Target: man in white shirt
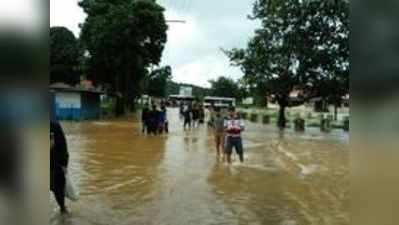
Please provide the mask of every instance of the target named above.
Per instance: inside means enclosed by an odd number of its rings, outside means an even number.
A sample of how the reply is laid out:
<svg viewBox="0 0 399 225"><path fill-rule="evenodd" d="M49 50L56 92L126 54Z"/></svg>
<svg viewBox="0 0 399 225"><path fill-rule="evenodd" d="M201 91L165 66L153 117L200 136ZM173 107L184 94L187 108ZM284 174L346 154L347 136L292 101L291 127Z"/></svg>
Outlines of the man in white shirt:
<svg viewBox="0 0 399 225"><path fill-rule="evenodd" d="M225 119L224 123L224 127L226 134L225 153L227 157L227 162L231 164L231 156L233 147L234 147L236 152L239 156L241 162L244 162L244 155L241 134L241 132L244 131L245 127L243 120L236 116L235 108L231 107L229 110L229 117Z"/></svg>

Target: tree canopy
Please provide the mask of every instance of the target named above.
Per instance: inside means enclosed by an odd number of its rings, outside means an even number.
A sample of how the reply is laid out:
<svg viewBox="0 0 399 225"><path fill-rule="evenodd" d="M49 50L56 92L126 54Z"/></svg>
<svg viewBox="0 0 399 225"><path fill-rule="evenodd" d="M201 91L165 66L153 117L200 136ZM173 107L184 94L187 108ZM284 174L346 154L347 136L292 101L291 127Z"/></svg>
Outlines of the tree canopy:
<svg viewBox="0 0 399 225"><path fill-rule="evenodd" d="M171 81L172 75L172 70L170 66L165 66L155 70L151 72L149 76L145 79L146 81L146 85L145 83L146 88L145 93L151 96L158 97L166 97L167 91L167 83Z"/></svg>
<svg viewBox="0 0 399 225"><path fill-rule="evenodd" d="M241 90L238 84L233 79L226 77L222 76L218 78L219 79L209 81L211 85L211 89L210 91L211 95L216 96L224 97L241 98Z"/></svg>
<svg viewBox="0 0 399 225"><path fill-rule="evenodd" d="M265 95L273 96L280 106L280 111L278 123L279 127L285 127L285 107L289 106L289 93L295 89L299 89L314 97L321 94L325 83L339 85L339 87L348 87L349 51L348 43L349 27L349 2L345 0L326 1L322 0L256 0L250 18L261 22L261 27L255 31L255 35L251 39L245 49L233 49L226 52L233 64L240 67L245 75L245 79L255 88L261 88ZM328 95L337 95L338 88L330 88Z"/></svg>
<svg viewBox="0 0 399 225"><path fill-rule="evenodd" d="M117 103L117 115L124 114L125 110L133 104L135 98L140 94L142 79L149 74L148 68L159 64L167 40L167 36L166 32L168 28L164 16L164 9L153 0L139 0L135 1L129 0L81 0L79 4L87 15L86 19L82 25L81 41L89 56L88 70L86 73L90 79L98 83L109 84L111 90L119 96Z"/></svg>
<svg viewBox="0 0 399 225"><path fill-rule="evenodd" d="M78 41L74 35L71 31L64 27L51 27L50 30L50 83L61 82L67 83L72 85L78 83L80 79L80 75L78 69L79 48Z"/></svg>

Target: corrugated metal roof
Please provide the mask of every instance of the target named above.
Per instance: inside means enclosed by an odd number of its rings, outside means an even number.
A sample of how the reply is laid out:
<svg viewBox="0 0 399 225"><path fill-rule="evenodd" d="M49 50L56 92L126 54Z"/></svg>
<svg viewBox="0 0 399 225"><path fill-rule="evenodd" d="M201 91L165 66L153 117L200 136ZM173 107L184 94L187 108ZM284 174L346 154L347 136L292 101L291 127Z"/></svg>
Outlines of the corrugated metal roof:
<svg viewBox="0 0 399 225"><path fill-rule="evenodd" d="M89 89L78 87L62 87L58 86L54 87L50 86L50 91L55 91L55 92L59 91L70 92L86 92L100 94L105 94L105 92L100 90L93 89Z"/></svg>

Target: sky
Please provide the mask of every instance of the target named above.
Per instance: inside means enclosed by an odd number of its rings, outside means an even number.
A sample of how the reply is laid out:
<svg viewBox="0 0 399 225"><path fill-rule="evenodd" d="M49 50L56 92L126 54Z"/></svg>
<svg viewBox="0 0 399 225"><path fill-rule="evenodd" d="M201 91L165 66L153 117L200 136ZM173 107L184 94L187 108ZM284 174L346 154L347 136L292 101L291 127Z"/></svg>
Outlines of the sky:
<svg viewBox="0 0 399 225"><path fill-rule="evenodd" d="M246 17L251 13L254 0L158 0L158 3L166 9L165 16L167 20L186 20L185 24L175 23L169 23L168 36L168 41L162 57L161 66L170 65L172 68L173 81L187 83L207 87L211 86L208 81L211 79L216 79L220 76L225 76L230 77L236 80L242 77L242 73L238 67L231 66L229 60L220 49L242 48L245 47L250 37L253 36L254 31L260 24L256 21L251 21ZM50 0L50 26L64 26L72 30L77 37L80 33L79 24L83 22L85 18L85 14L77 5L78 0Z"/></svg>

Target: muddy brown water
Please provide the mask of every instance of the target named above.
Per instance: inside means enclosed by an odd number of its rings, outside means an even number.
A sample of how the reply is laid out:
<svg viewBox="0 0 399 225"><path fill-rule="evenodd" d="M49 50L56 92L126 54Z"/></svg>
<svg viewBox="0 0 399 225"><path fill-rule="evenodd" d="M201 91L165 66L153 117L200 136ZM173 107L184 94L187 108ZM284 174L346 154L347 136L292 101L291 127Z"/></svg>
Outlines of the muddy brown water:
<svg viewBox="0 0 399 225"><path fill-rule="evenodd" d="M199 128L184 132L176 109L167 109L170 123L170 134L160 136L148 136L140 134L140 125L135 117L124 119L95 122L66 122L62 124L67 136L70 155L70 172L80 192L80 200L76 202L67 202L72 214L65 216L58 214L54 198L50 194L50 224L55 225L191 225L349 225L349 157L348 136L345 132L336 130L328 134L322 134L316 129L311 129L300 135L289 130L281 133L272 125L263 125L246 122L246 130L243 135L246 161L242 165L236 159L231 167L217 159L214 147L212 132L205 127Z"/></svg>

